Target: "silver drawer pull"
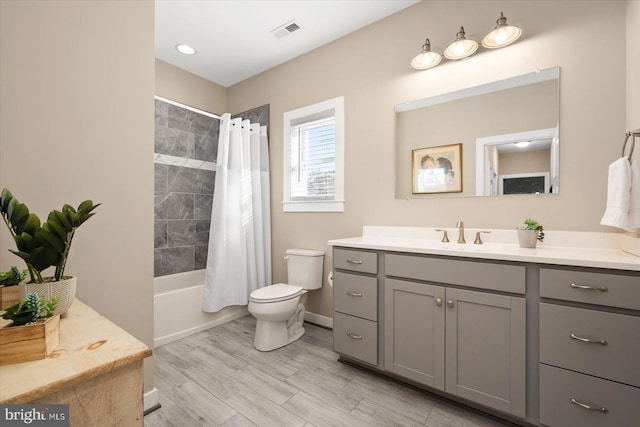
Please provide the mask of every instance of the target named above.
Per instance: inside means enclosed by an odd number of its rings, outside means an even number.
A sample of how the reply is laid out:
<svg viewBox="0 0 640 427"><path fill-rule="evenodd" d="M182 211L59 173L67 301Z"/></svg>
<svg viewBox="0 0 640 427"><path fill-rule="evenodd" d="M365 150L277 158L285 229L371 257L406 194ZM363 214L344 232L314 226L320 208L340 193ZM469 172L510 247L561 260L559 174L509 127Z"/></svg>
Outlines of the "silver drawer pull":
<svg viewBox="0 0 640 427"><path fill-rule="evenodd" d="M361 293L354 292L350 291L347 291L346 294L350 296L358 297L362 297L364 295Z"/></svg>
<svg viewBox="0 0 640 427"><path fill-rule="evenodd" d="M577 400L571 397L570 402L578 406L588 410L594 411L598 411L606 414L610 411L605 407L597 408L598 407L593 407L584 403L580 402Z"/></svg>
<svg viewBox="0 0 640 427"><path fill-rule="evenodd" d="M347 259L347 263L352 264L359 265L363 264L363 261L361 260L355 260Z"/></svg>
<svg viewBox="0 0 640 427"><path fill-rule="evenodd" d="M608 292L608 288L605 286L596 287L585 285L578 285L574 283L570 283L570 287L575 289L592 290L604 292Z"/></svg>
<svg viewBox="0 0 640 427"><path fill-rule="evenodd" d="M570 334L570 338L579 341L592 344L599 344L605 346L609 343L605 340L592 340L585 338L577 336L574 334Z"/></svg>
<svg viewBox="0 0 640 427"><path fill-rule="evenodd" d="M358 340L362 340L362 336L361 335L357 335L350 332L346 332L346 335L353 339Z"/></svg>
<svg viewBox="0 0 640 427"><path fill-rule="evenodd" d="M436 306L442 306L443 301L442 300L442 299L438 297L438 298L435 299L435 302Z"/></svg>

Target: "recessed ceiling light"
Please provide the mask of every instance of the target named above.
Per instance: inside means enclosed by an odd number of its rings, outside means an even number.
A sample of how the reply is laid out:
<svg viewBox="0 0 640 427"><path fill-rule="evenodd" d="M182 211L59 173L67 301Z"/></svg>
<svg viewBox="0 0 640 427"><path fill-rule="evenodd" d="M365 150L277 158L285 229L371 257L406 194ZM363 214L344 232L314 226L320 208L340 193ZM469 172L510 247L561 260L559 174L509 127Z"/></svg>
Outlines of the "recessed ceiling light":
<svg viewBox="0 0 640 427"><path fill-rule="evenodd" d="M178 44L174 47L181 53L187 55L192 55L196 53L196 50L192 47L186 44Z"/></svg>
<svg viewBox="0 0 640 427"><path fill-rule="evenodd" d="M518 142L514 144L519 148L525 148L529 146L530 144L530 142L528 141L521 141L523 142Z"/></svg>

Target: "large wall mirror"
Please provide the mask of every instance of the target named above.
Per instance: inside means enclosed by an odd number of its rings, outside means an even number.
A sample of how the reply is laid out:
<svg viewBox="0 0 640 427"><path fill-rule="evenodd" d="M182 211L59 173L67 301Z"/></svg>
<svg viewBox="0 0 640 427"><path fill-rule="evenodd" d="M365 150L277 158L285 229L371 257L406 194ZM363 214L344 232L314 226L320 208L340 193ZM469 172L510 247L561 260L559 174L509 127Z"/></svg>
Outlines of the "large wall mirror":
<svg viewBox="0 0 640 427"><path fill-rule="evenodd" d="M396 105L396 198L406 198L478 196L518 194L557 194L559 190L559 68L555 67L454 92ZM429 152L428 148L454 145L461 144L461 160L452 171L445 158L440 162L449 166L443 171L450 176L461 177L462 185L456 192L439 191L436 182L431 192L426 186L427 191L415 192L415 185L422 168L440 168L437 159L421 162L415 159L415 153ZM438 176L429 170L428 177Z"/></svg>

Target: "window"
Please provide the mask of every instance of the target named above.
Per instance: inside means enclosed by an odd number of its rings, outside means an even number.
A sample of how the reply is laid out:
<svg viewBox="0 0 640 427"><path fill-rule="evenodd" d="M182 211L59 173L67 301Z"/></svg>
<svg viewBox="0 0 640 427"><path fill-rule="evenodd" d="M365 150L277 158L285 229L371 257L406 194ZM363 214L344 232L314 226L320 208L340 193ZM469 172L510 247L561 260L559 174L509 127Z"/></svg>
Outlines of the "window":
<svg viewBox="0 0 640 427"><path fill-rule="evenodd" d="M344 162L343 158L344 112L344 97L340 97L284 113L283 186L283 212L344 212Z"/></svg>

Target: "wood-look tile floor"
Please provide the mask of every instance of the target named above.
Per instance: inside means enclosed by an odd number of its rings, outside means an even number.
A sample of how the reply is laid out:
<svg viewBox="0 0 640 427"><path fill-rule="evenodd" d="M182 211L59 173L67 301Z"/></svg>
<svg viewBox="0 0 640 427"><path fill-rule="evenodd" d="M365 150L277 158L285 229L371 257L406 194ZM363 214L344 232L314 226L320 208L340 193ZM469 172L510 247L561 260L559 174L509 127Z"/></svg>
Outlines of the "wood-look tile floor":
<svg viewBox="0 0 640 427"><path fill-rule="evenodd" d="M283 348L265 353L256 351L252 344L256 320L250 315L154 349L156 373L154 382L158 390L161 408L145 416L145 426L256 426L273 427L296 426L328 426L347 427L370 426L420 426L443 427L502 426L503 424L363 370L338 362L338 356L332 350L332 334L329 330L305 323L306 333L301 339Z"/></svg>

